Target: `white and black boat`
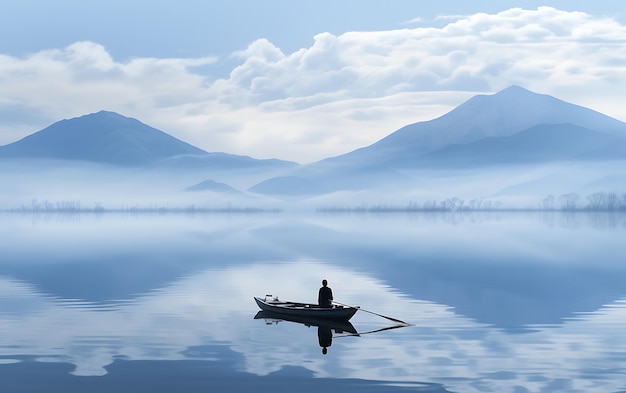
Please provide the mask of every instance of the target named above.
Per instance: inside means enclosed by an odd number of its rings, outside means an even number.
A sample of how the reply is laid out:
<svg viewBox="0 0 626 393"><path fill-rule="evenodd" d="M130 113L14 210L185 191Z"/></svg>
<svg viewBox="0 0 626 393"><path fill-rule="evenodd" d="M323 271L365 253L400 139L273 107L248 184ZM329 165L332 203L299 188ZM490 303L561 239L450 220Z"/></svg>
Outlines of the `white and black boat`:
<svg viewBox="0 0 626 393"><path fill-rule="evenodd" d="M359 307L350 307L339 305L334 305L331 307L321 307L316 304L303 303L287 301L282 301L275 297L267 294L264 299L253 297L261 310L271 312L275 314L296 317L319 319L323 319L343 321L348 321L359 309Z"/></svg>

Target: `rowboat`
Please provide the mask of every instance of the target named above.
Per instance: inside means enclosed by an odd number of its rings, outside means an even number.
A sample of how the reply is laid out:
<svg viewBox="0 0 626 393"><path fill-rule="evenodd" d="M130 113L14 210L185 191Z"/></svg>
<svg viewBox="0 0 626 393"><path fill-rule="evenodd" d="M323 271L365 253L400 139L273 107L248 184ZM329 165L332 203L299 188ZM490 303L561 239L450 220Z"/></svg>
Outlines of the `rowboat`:
<svg viewBox="0 0 626 393"><path fill-rule="evenodd" d="M266 295L265 299L254 297L255 301L261 310L271 312L280 315L308 318L347 321L358 311L359 307L354 307L334 306L329 308L321 307L316 304L303 303L287 301L281 301L276 297L270 295Z"/></svg>

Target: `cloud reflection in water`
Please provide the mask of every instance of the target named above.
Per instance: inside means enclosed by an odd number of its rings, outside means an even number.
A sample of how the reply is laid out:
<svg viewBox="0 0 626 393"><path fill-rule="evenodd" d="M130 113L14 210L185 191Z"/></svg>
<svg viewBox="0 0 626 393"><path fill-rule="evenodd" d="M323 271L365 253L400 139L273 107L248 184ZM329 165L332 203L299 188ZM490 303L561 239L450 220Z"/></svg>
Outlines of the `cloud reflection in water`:
<svg viewBox="0 0 626 393"><path fill-rule="evenodd" d="M507 218L479 223L408 220L388 217L368 217L369 226L362 226L363 218L326 219L315 217L304 225L292 220L274 220L224 228L218 224L202 229L203 222L177 226L175 232L153 229L159 251L168 256L166 241L177 242L183 236L185 246L209 249L210 263L189 262L167 280L140 293L108 298L71 298L41 290L37 276L4 264L0 281L0 363L10 364L32 354L40 362L73 363L73 375L100 376L122 359L130 361L151 360L169 361L196 360L224 362L224 354L214 348L225 347L239 356L233 368L260 376L273 375L294 366L304 368L319 378L349 378L400 383L439 382L454 391L524 391L610 391L623 389L622 378L626 369L626 342L622 336L626 326L626 291L618 283L625 276L617 263L623 229L615 228L545 226L544 222L515 219L514 226ZM328 278L338 300L410 322L416 326L364 336L335 338L327 356L321 356L316 329L296 324L266 325L253 317L258 310L252 298L270 293L286 300L315 301L320 278ZM580 303L578 298L549 303L560 318L553 324L517 309L506 309L506 305L528 306L523 300L545 286L531 277L546 277L559 295L566 286L577 285L592 302ZM359 332L389 326L389 321L359 311L352 321ZM316 255L304 240L287 234L302 226L316 232L315 246L329 245ZM522 330L486 322L498 312L527 316L518 322ZM503 265L514 271L522 266L530 272L517 286L495 286L507 276ZM470 273L477 268L494 273L488 278L489 292L462 280L476 280ZM501 296L502 308L481 314L479 308L495 303L478 298L479 293ZM242 243L254 247L229 260L225 250ZM613 289L605 293L609 301L598 304L591 294L604 285ZM474 295L474 307L457 308L464 291ZM431 261L428 256L456 255L458 249L467 251L457 260ZM443 291L463 290L445 302L432 301ZM597 246L602 248L601 259L590 260ZM499 263L483 260L506 258L508 249L515 255ZM274 244L281 252L258 253ZM455 274L442 275L446 268L458 268ZM220 265L212 261L219 256L227 259ZM132 249L132 241L124 240L125 247ZM499 248L484 242L491 238ZM465 271L462 263L472 259ZM426 286L409 286L416 281Z"/></svg>

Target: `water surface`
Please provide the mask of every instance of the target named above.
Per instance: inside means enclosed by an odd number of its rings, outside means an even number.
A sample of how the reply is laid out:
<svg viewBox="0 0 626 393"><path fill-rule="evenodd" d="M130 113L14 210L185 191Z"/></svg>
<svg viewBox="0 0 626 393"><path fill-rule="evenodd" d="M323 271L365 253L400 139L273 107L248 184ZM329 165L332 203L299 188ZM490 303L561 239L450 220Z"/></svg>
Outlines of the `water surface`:
<svg viewBox="0 0 626 393"><path fill-rule="evenodd" d="M0 377L8 392L169 391L205 392L216 387L233 391L275 391L279 389L363 391L502 392L626 392L626 262L626 215L609 213L319 214L261 213L257 214L142 214L60 215L2 214L0 224L2 255L0 263ZM360 335L336 330L326 356L321 352L318 326L255 317L258 311L252 296L276 295L284 299L314 302L322 279L327 278L337 300L413 324L399 328L391 321L359 310L351 322Z"/></svg>

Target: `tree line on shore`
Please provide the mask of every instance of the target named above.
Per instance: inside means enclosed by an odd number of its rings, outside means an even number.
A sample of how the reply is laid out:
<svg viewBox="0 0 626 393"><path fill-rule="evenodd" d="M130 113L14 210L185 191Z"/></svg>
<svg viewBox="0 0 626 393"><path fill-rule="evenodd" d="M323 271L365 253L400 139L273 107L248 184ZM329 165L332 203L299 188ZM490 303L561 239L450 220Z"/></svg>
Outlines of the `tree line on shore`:
<svg viewBox="0 0 626 393"><path fill-rule="evenodd" d="M86 205L78 201L54 201L33 199L29 205L23 204L17 208L8 209L9 212L24 213L192 213L215 212L251 213L262 212L276 212L280 209L265 209L253 207L238 207L234 206L214 207L202 207L194 205L188 205L180 207L174 206L144 205L125 205L115 208L105 208L101 202L96 202L92 205Z"/></svg>
<svg viewBox="0 0 626 393"><path fill-rule="evenodd" d="M329 206L317 208L318 212L442 212L487 211L626 211L626 193L611 192L595 192L583 198L575 193L562 194L557 196L549 195L541 199L536 206L524 207L515 207L507 206L500 201L493 199L476 199L466 200L456 197L448 198L441 200L428 200L422 203L411 201L406 205L394 205L384 204L352 206ZM144 206L135 205L116 208L105 208L102 203L96 202L92 205L86 205L78 201L54 201L33 199L30 204L23 204L17 208L7 209L11 212L20 212L79 213L83 212L98 213L112 212L155 213L182 212L190 213L213 212L245 212L282 211L282 208L267 209L251 207L237 207L228 205L224 207L203 207L192 205L180 207L148 205Z"/></svg>
<svg viewBox="0 0 626 393"><path fill-rule="evenodd" d="M491 211L613 211L626 211L626 193L608 192L596 192L584 198L575 193L562 194L558 196L548 195L539 202L537 206L523 207L515 207L507 206L500 201L492 199L474 199L467 201L457 197L449 198L442 200L428 200L422 203L412 201L404 206L398 206L382 204L374 205L365 205L349 207L334 206L319 208L319 212L385 212L402 211L409 212L413 211L418 212Z"/></svg>

